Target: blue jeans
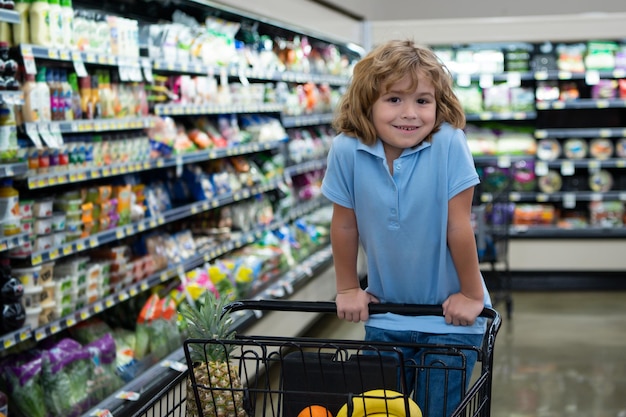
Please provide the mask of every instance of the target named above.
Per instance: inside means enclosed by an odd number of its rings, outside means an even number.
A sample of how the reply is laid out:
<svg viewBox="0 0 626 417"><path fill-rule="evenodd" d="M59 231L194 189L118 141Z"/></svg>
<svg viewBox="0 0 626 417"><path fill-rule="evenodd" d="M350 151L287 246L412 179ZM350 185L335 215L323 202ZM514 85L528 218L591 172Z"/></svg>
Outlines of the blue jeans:
<svg viewBox="0 0 626 417"><path fill-rule="evenodd" d="M483 334L437 334L406 331L395 331L365 326L365 341L372 341L398 343L398 347L401 351L405 362L405 371L408 394L415 390L413 397L421 409L424 416L433 417L445 417L450 416L460 402L468 387L474 366L477 360L477 352L473 349L465 349L458 351L447 348L429 347L437 345L473 346L480 348L483 338ZM414 347L407 344L421 345Z"/></svg>

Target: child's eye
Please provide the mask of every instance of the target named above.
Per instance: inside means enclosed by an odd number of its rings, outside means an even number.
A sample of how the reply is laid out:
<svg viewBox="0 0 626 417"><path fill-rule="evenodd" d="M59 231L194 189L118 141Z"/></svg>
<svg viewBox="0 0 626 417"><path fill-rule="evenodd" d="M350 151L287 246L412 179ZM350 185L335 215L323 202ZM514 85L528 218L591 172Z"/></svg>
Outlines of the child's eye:
<svg viewBox="0 0 626 417"><path fill-rule="evenodd" d="M430 101L427 99L418 99L417 102L419 104L428 104Z"/></svg>
<svg viewBox="0 0 626 417"><path fill-rule="evenodd" d="M387 100L392 103L396 103L400 101L400 98L396 97L391 97Z"/></svg>

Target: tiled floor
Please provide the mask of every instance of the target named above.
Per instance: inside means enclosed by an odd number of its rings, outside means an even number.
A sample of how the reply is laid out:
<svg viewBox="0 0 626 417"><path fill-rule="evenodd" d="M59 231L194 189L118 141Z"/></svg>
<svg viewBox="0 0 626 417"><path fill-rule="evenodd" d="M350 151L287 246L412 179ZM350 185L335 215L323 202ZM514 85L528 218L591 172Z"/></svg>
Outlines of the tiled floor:
<svg viewBox="0 0 626 417"><path fill-rule="evenodd" d="M492 413L493 417L626 417L626 292L551 292L545 293L525 292L513 294L513 314L510 320L506 318L496 340ZM332 317L327 317L311 330L310 334L319 337L361 337L361 326L341 322Z"/></svg>

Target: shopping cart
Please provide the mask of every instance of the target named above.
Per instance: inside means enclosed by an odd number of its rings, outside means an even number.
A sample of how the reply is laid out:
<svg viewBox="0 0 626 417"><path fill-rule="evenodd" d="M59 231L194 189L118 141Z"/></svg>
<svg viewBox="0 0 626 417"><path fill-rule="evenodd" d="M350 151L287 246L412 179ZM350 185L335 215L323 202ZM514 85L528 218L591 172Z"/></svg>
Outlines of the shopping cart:
<svg viewBox="0 0 626 417"><path fill-rule="evenodd" d="M204 416L226 416L228 407L243 412L237 416L306 417L325 417L306 408L313 405L325 407L334 417L359 416L379 414L417 417L414 406L419 392L436 389L445 391L445 387L429 385L429 375L439 372L445 374L444 382L454 371L464 375L467 352L476 352L480 364L467 389L462 392L459 405L451 416L490 416L493 358L495 339L501 323L500 315L493 309L485 308L480 316L487 318L488 325L482 346L412 345L406 346L422 349L424 359L417 363L411 360L405 360L398 344L351 340L296 337L237 336L234 340L211 340L189 339L184 342L184 349L189 368L190 384L198 409L202 410L201 398L210 398L212 403ZM240 382L239 386L217 387L217 381L225 375L210 375L209 386L201 384L192 370L199 363L192 363L190 352L201 345L205 350L219 348L229 353L228 370L235 370ZM232 311L244 310L263 311L293 311L336 314L335 302L267 301L250 300L231 303L226 309ZM370 314L387 312L412 315L443 315L441 306L424 306L371 304ZM418 383L425 384L411 392L411 386ZM202 366L201 372L211 372L209 367ZM447 358L455 365L446 365ZM432 410L426 403L425 409Z"/></svg>

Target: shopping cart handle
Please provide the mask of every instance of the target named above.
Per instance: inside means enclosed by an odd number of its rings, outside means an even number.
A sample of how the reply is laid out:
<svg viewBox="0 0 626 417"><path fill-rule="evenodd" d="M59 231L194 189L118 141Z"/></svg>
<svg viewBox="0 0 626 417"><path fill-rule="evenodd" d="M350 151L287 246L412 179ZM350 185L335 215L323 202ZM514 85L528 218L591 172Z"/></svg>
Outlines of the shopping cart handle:
<svg viewBox="0 0 626 417"><path fill-rule="evenodd" d="M282 300L240 300L231 303L225 306L225 311L251 310L266 311L291 311L325 313L331 314L336 313L336 306L335 302L329 301L304 301ZM369 308L370 314L394 313L396 314L416 316L443 316L443 309L441 305L394 304L392 303L370 303ZM500 315L494 310L490 308L484 308L480 316L495 319Z"/></svg>

